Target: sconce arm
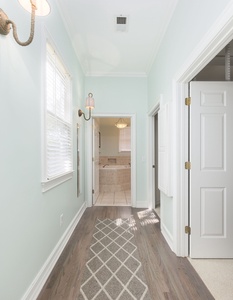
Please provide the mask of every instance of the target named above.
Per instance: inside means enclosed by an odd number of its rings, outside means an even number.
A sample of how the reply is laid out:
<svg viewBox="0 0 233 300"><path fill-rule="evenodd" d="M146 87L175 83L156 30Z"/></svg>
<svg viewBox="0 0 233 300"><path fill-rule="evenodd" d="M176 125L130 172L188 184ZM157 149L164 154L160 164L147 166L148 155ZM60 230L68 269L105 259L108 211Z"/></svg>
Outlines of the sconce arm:
<svg viewBox="0 0 233 300"><path fill-rule="evenodd" d="M18 37L17 30L15 23L13 21L9 20L6 21L7 24L12 24L13 31L13 35L15 40L18 44L22 46L26 46L30 44L32 41L34 36L35 20L35 12L36 8L35 5L32 4L31 19L31 26L30 35L27 41L25 42L21 42Z"/></svg>
<svg viewBox="0 0 233 300"><path fill-rule="evenodd" d="M87 119L84 112L80 109L79 108L78 113L78 114L80 118L83 114L83 116L86 121L90 120L91 116L91 108L89 108L89 116Z"/></svg>

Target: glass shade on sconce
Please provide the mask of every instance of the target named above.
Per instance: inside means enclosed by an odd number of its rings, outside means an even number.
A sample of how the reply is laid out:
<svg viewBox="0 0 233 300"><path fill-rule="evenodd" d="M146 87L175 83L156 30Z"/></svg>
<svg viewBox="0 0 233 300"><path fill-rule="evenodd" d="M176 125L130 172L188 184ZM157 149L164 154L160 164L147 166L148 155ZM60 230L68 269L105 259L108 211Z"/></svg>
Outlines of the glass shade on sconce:
<svg viewBox="0 0 233 300"><path fill-rule="evenodd" d="M83 116L86 121L90 120L91 116L91 110L94 109L95 105L93 95L92 93L89 93L87 98L86 99L85 106L88 110L89 111L89 115L87 119L85 115L85 114L80 108L78 111L78 115L80 118L83 114Z"/></svg>
<svg viewBox="0 0 233 300"><path fill-rule="evenodd" d="M95 103L93 102L95 102L93 96L93 94L91 93L89 93L87 98L86 99L85 107L89 109L89 108L92 109L95 107Z"/></svg>
<svg viewBox="0 0 233 300"><path fill-rule="evenodd" d="M32 9L31 7L33 4L36 8L35 13L35 15L40 16L45 16L49 14L50 12L50 7L47 1L45 0L18 0L18 1L24 9L31 13Z"/></svg>

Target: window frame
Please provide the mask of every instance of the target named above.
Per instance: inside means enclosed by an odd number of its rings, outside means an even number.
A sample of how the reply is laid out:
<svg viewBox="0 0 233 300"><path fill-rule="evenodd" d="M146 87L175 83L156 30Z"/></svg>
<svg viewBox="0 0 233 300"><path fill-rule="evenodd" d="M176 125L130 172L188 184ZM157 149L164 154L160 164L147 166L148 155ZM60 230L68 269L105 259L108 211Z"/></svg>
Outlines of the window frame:
<svg viewBox="0 0 233 300"><path fill-rule="evenodd" d="M43 58L42 58L44 62L42 72L43 95L42 104L42 179L41 184L42 188L42 192L46 192L54 187L59 185L73 177L74 168L73 163L74 158L73 157L73 119L72 106L73 108L72 101L72 79L69 71L68 73L67 68L57 50L57 49L51 41L47 39L44 44ZM69 115L69 122L65 122L70 124L69 125L70 137L70 162L71 166L68 171L65 171L50 178L48 178L47 173L47 129L48 122L47 121L47 62L47 58L48 48L46 47L50 47L58 59L58 63L59 67L62 66L64 73L69 81L69 101L68 105Z"/></svg>
<svg viewBox="0 0 233 300"><path fill-rule="evenodd" d="M119 153L126 152L131 152L131 127L129 126L126 127L121 129L119 129L119 144L118 146L119 150L118 148ZM120 145L124 142L121 139L121 135L124 131L125 133L127 131L128 136L129 134L129 148L122 148L122 145Z"/></svg>

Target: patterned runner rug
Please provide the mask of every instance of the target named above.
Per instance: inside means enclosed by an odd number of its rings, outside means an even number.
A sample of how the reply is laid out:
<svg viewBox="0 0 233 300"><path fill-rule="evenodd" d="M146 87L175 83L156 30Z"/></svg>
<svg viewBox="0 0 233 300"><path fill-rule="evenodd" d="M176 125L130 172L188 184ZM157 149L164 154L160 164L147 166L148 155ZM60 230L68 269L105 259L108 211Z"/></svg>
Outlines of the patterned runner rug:
<svg viewBox="0 0 233 300"><path fill-rule="evenodd" d="M104 220L97 220L90 250L83 277L78 300L151 300L146 283L133 233L131 229L133 225L129 219L118 219L114 220L106 219Z"/></svg>

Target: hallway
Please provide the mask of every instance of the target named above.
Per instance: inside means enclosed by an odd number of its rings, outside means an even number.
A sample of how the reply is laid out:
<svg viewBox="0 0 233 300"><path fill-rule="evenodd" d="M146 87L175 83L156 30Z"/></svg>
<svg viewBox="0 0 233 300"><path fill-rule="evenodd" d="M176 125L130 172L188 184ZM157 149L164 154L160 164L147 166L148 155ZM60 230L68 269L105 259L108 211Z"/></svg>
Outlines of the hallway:
<svg viewBox="0 0 233 300"><path fill-rule="evenodd" d="M160 299L185 300L203 300L214 299L200 278L187 259L177 257L169 248L160 231L160 224L159 219L152 211L143 209L137 209L129 207L109 207L97 207L87 208L56 265L45 285L37 300L72 300L77 299L87 256L95 224L97 218L102 219L133 218L135 219L134 232L139 254L144 271L152 300Z"/></svg>

